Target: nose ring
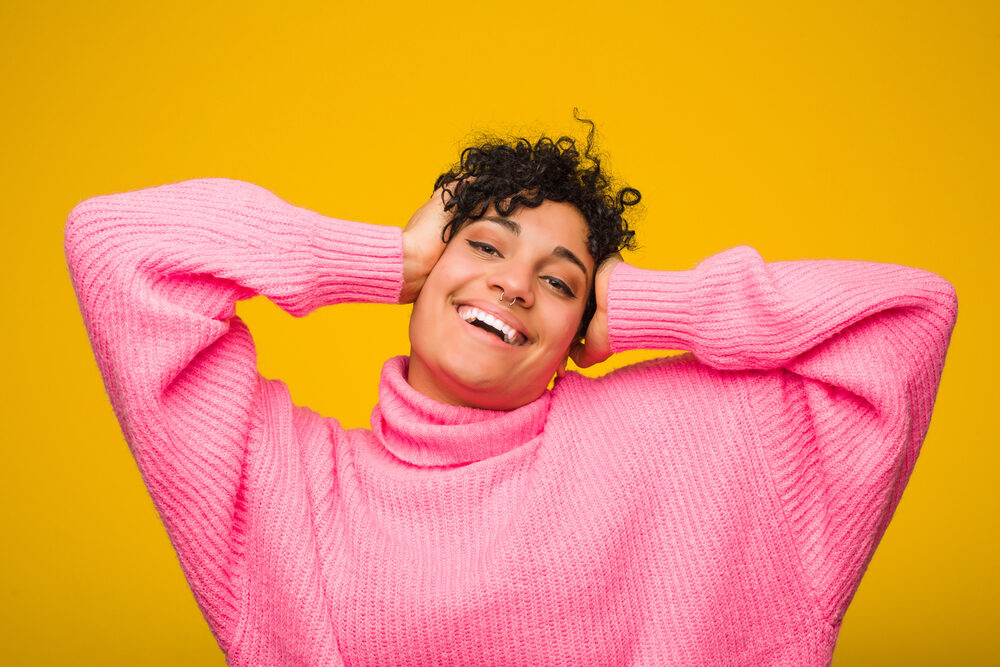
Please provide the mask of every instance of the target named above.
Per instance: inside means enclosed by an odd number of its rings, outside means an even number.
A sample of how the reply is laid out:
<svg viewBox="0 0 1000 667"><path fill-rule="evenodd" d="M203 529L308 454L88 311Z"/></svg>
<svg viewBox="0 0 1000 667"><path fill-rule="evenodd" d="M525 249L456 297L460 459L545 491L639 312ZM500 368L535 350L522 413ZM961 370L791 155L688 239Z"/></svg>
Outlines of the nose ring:
<svg viewBox="0 0 1000 667"><path fill-rule="evenodd" d="M502 303L504 302L504 298L505 290L501 289L501 294L498 300ZM520 298L515 296L510 302L508 305L513 306L518 299L518 298Z"/></svg>

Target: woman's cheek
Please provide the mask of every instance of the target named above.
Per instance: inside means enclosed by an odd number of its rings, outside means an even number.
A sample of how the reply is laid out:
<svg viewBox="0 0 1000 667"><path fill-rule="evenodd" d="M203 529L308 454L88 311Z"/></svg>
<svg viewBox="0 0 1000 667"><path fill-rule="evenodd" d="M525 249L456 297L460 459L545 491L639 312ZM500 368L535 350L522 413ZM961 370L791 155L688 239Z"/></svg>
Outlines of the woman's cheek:
<svg viewBox="0 0 1000 667"><path fill-rule="evenodd" d="M568 349L575 339L583 314L583 308L575 306L565 313L562 322L561 332L562 330L561 345Z"/></svg>

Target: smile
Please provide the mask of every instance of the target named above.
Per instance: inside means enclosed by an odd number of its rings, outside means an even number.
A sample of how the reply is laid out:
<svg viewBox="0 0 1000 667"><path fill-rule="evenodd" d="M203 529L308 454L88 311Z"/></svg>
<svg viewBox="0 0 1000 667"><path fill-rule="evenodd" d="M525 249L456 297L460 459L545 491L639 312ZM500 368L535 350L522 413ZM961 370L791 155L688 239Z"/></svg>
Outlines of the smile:
<svg viewBox="0 0 1000 667"><path fill-rule="evenodd" d="M457 307L458 314L464 320L471 325L493 334L506 343L513 346L524 346L527 342L526 337L514 327L497 317L478 308L463 305Z"/></svg>

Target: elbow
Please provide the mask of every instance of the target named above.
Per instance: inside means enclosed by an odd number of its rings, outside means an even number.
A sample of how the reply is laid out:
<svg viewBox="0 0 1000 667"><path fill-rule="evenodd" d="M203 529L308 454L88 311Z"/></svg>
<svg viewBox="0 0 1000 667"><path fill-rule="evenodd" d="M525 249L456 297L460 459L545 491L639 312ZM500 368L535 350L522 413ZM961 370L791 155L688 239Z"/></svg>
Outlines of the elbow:
<svg viewBox="0 0 1000 667"><path fill-rule="evenodd" d="M89 231L93 229L100 217L96 197L78 203L70 212L65 223L63 239L64 250L67 262L71 270L78 268L81 259L82 249Z"/></svg>
<svg viewBox="0 0 1000 667"><path fill-rule="evenodd" d="M946 339L950 334L957 320L958 302L956 289L953 284L944 278L932 272L920 269L908 269L910 273L905 283L899 285L905 295L904 302L906 306L936 332L945 334Z"/></svg>
<svg viewBox="0 0 1000 667"><path fill-rule="evenodd" d="M941 280L944 285L944 293L946 296L946 310L951 316L952 327L957 319L958 309L958 303L957 292L953 284L942 278Z"/></svg>
<svg viewBox="0 0 1000 667"><path fill-rule="evenodd" d="M930 376L934 379L927 384L933 387L932 396L936 390L951 341L958 314L958 301L956 289L949 281L935 274L928 274L928 279L923 287L923 306L916 311L917 319L909 329L911 336L911 341L896 340L896 352L909 349L916 358L920 358L925 361L911 369L915 377L925 378L930 367Z"/></svg>
<svg viewBox="0 0 1000 667"><path fill-rule="evenodd" d="M93 197L77 204L69 214L64 228L63 243L66 260L74 283L79 284L81 277L87 275L100 275L101 266L113 253L107 253L108 240L114 238L113 228L122 220L122 214L115 212L115 195Z"/></svg>
<svg viewBox="0 0 1000 667"><path fill-rule="evenodd" d="M81 201L69 213L64 230L64 243L69 255L69 250L77 245L82 238L89 235L94 231L102 226L102 222L108 218L105 201L109 198L106 196L98 196Z"/></svg>
<svg viewBox="0 0 1000 667"><path fill-rule="evenodd" d="M954 327L957 320L958 310L958 303L957 292L953 284L947 280L937 275L932 274L933 298L936 312L943 321L944 327L949 337Z"/></svg>

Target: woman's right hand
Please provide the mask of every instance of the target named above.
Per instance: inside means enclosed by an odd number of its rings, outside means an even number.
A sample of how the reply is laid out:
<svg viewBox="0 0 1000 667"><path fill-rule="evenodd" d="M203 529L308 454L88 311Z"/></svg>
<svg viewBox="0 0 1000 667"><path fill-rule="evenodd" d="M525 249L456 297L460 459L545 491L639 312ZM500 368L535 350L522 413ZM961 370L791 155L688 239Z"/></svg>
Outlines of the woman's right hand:
<svg viewBox="0 0 1000 667"><path fill-rule="evenodd" d="M426 278L446 247L441 237L443 229L451 216L445 212L443 197L451 197L452 193L443 187L436 190L428 201L421 206L413 215L402 232L403 244L403 288L398 302L402 304L411 303L415 301Z"/></svg>

